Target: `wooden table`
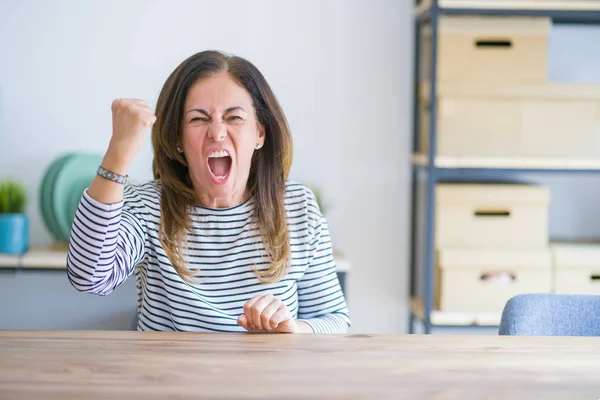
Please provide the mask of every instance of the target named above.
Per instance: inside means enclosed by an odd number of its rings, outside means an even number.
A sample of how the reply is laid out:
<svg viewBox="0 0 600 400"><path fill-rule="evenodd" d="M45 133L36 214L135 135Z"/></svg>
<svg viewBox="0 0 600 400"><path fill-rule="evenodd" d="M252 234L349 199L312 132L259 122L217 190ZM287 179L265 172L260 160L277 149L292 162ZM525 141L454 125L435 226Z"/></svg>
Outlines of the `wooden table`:
<svg viewBox="0 0 600 400"><path fill-rule="evenodd" d="M0 331L0 399L133 399L202 398L225 399L375 399L387 398L408 399L540 399L596 400L600 398L600 338L539 338L480 336L376 336L354 335L338 336L163 333L136 332L30 331Z"/></svg>

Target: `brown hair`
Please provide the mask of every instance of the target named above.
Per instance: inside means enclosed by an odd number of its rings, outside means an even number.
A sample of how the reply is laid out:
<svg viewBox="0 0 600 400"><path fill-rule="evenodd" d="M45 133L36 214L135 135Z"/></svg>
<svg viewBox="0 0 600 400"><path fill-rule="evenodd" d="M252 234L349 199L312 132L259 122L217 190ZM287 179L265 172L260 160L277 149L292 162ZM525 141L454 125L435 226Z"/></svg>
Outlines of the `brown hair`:
<svg viewBox="0 0 600 400"><path fill-rule="evenodd" d="M270 267L262 272L254 271L262 282L275 282L287 274L290 245L284 202L286 181L292 163L292 140L286 118L272 90L259 70L250 62L240 57L226 55L217 51L203 51L188 58L173 71L165 83L157 101L156 113L157 119L152 129L152 140L154 152L153 168L154 178L160 181L162 187L159 239L175 270L185 281L192 282L195 273L187 268L182 254L186 232L192 228L189 210L197 201L189 176L188 166L184 155L176 150L181 141L181 126L187 94L192 85L201 79L219 72L226 72L251 95L258 123L266 130L263 148L253 154L247 186L249 193L254 199L254 212L253 217L259 228L266 251L270 259Z"/></svg>

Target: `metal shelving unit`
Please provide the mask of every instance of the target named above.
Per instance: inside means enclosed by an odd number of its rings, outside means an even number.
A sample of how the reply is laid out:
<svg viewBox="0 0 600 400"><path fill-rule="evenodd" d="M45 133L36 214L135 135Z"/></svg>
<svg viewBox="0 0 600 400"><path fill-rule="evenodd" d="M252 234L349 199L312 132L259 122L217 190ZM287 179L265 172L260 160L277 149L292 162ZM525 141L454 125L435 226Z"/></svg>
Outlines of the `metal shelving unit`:
<svg viewBox="0 0 600 400"><path fill-rule="evenodd" d="M487 0L490 8L455 8L444 5L451 4L454 0L425 0L415 7L414 23L415 37L413 144L411 210L411 233L410 284L411 306L409 322L409 329L413 334L415 322L422 322L424 333L429 334L433 328L444 327L497 326L499 315L440 315L433 309L434 295L435 244L434 239L435 215L435 187L438 182L449 181L467 181L471 179L497 179L508 176L515 177L525 174L600 174L600 161L582 162L576 159L571 162L557 162L552 160L537 163L533 161L524 165L512 165L505 163L479 165L468 160L451 160L440 158L436 159L437 73L438 35L438 18L443 15L543 16L552 18L553 23L586 24L600 24L600 1L590 0L586 2L577 1L587 9L564 9L573 3L562 2L563 9L504 9L497 6L503 0ZM428 76L424 77L429 83L429 117L427 121L419 121L419 83L421 79L422 38L421 29L425 24L429 24L431 35L430 58L431 64ZM420 154L418 135L421 122L429 124L429 148L426 154ZM463 0L457 3L467 3Z"/></svg>

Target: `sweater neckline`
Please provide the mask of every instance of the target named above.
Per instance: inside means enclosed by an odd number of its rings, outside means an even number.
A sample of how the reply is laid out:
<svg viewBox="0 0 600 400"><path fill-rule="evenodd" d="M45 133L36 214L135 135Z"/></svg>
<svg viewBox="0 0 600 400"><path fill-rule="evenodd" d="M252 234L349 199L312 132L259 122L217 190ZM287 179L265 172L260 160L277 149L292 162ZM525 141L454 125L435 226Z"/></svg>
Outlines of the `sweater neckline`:
<svg viewBox="0 0 600 400"><path fill-rule="evenodd" d="M252 196L245 201L237 205L231 207L223 208L213 208L200 205L193 206L195 213L200 214L206 215L225 216L233 214L237 214L245 212L251 210L253 206L254 202Z"/></svg>

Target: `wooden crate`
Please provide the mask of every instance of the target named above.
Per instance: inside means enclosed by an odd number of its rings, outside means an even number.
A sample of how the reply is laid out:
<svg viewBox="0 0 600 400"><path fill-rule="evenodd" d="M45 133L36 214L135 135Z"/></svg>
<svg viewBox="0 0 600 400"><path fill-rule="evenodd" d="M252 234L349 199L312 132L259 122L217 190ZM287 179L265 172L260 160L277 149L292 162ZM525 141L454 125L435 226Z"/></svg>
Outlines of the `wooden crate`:
<svg viewBox="0 0 600 400"><path fill-rule="evenodd" d="M438 28L438 47L437 74L439 82L458 83L545 83L548 79L548 44L551 25L551 19L545 17L469 16L440 16ZM423 30L423 71L428 78L431 65L431 29L427 25Z"/></svg>
<svg viewBox="0 0 600 400"><path fill-rule="evenodd" d="M553 270L554 274L553 289L554 293L567 294L589 294L600 295L600 243L552 243L551 247L553 256Z"/></svg>
<svg viewBox="0 0 600 400"><path fill-rule="evenodd" d="M435 245L439 250L447 247L486 248L546 248L549 242L548 227L550 193L548 188L532 185L502 184L437 184L436 189L436 208Z"/></svg>
<svg viewBox="0 0 600 400"><path fill-rule="evenodd" d="M600 85L546 84L540 85L447 85L440 84L438 88L437 139L437 156L528 159L534 158L600 159ZM429 87L424 83L421 87L421 121L420 150L425 153L429 147Z"/></svg>
<svg viewBox="0 0 600 400"><path fill-rule="evenodd" d="M498 313L502 311L507 301L515 295L527 293L550 293L552 289L552 275L551 252L547 249L444 249L437 252L436 269L436 276L435 305L437 310L448 312Z"/></svg>

